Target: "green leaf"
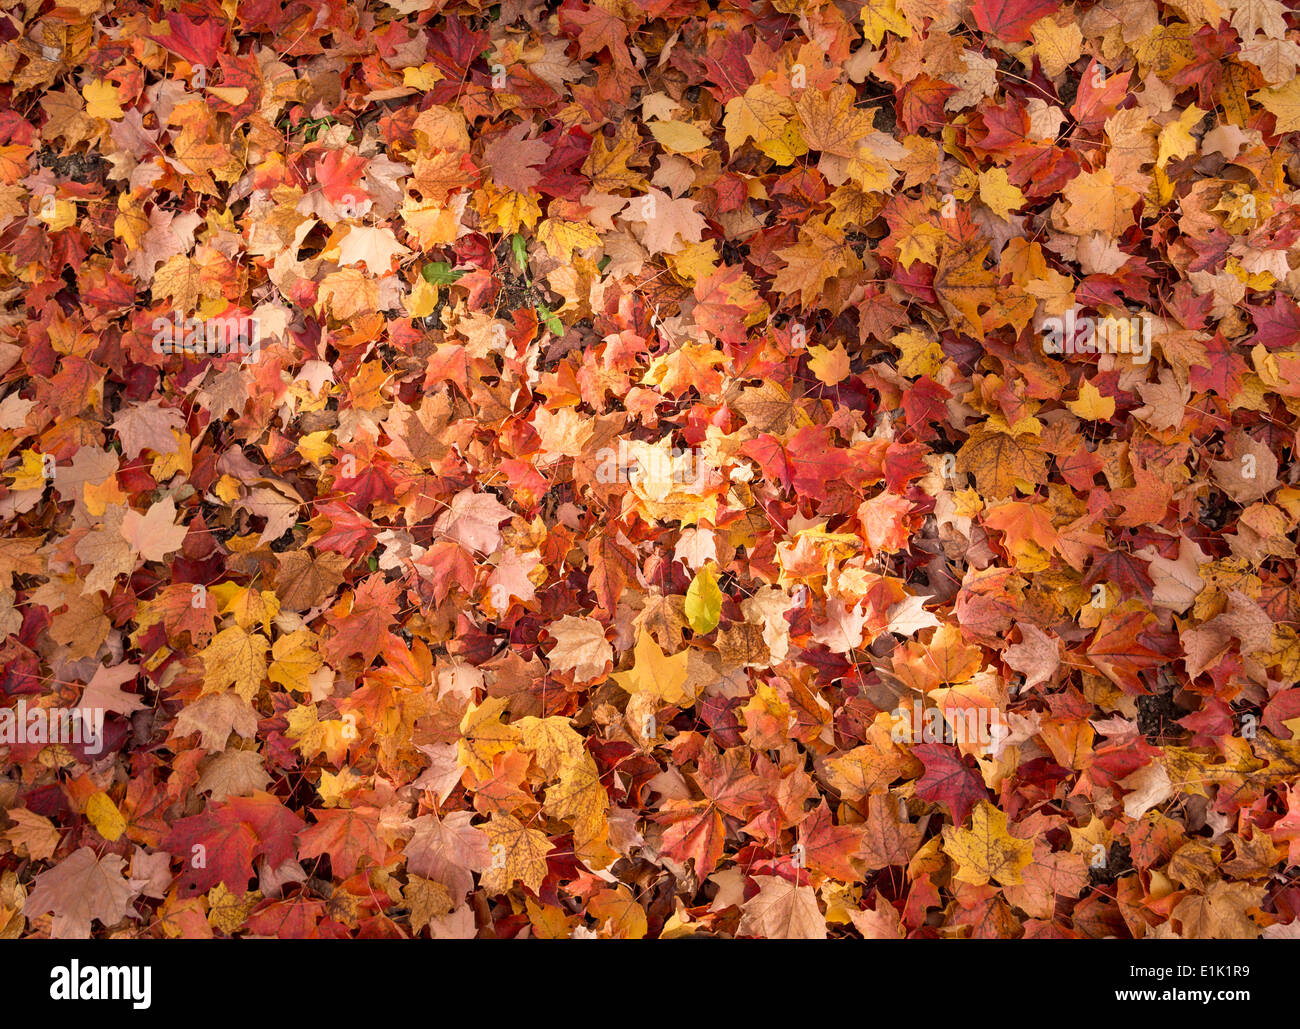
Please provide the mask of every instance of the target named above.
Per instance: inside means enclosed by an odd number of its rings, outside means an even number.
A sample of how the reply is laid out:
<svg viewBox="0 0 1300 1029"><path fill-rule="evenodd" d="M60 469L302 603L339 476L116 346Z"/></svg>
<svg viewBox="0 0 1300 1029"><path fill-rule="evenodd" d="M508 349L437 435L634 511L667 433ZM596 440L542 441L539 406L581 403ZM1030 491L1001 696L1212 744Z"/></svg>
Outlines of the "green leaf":
<svg viewBox="0 0 1300 1029"><path fill-rule="evenodd" d="M702 635L713 631L719 623L723 596L716 579L708 565L697 572L687 591L685 605L685 613L693 631Z"/></svg>
<svg viewBox="0 0 1300 1029"><path fill-rule="evenodd" d="M537 311L542 321L553 335L561 337L564 333L564 327L562 322L557 316L553 314L545 304L537 304Z"/></svg>
<svg viewBox="0 0 1300 1029"><path fill-rule="evenodd" d="M449 263L441 262L431 262L425 265L422 270L422 275L427 282L434 285L451 285L466 273L460 270L454 270Z"/></svg>
<svg viewBox="0 0 1300 1029"><path fill-rule="evenodd" d="M528 279L528 271L526 245L524 238L519 232L512 235L511 246L513 255L525 279Z"/></svg>

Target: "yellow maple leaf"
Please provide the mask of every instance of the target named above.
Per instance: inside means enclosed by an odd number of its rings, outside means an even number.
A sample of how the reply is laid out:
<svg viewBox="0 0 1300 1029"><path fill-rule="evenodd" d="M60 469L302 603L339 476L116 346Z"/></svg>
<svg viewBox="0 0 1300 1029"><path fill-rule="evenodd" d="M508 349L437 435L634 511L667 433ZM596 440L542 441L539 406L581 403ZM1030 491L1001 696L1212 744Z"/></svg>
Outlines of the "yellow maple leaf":
<svg viewBox="0 0 1300 1029"><path fill-rule="evenodd" d="M286 714L288 725L285 734L304 757L311 758L323 753L330 763L338 764L345 758L348 745L358 736L353 718L320 720L317 705L313 703L295 707Z"/></svg>
<svg viewBox="0 0 1300 1029"><path fill-rule="evenodd" d="M233 583L227 582L212 586L209 591L218 601L220 615L232 614L240 627L247 629L258 623L262 625L265 632L269 634L272 621L280 610L280 600L274 591L259 591Z"/></svg>
<svg viewBox="0 0 1300 1029"><path fill-rule="evenodd" d="M332 430L321 430L305 434L299 438L296 449L300 456L319 468L322 461L334 452L334 445L328 442L332 434Z"/></svg>
<svg viewBox="0 0 1300 1029"><path fill-rule="evenodd" d="M101 79L96 79L83 86L82 93L87 105L86 113L91 117L107 120L115 120L124 117L124 111L118 103L118 89Z"/></svg>
<svg viewBox="0 0 1300 1029"><path fill-rule="evenodd" d="M1026 198L1021 190L1010 182L1006 169L994 167L979 174L979 188L980 198L999 218L1006 220L1012 211L1020 209L1026 203Z"/></svg>
<svg viewBox="0 0 1300 1029"><path fill-rule="evenodd" d="M1050 316L1061 316L1074 306L1075 300L1074 280L1070 277L1054 270L1046 267L1039 278L1024 282L1023 287L1025 292L1043 303L1045 313Z"/></svg>
<svg viewBox="0 0 1300 1029"><path fill-rule="evenodd" d="M921 332L910 329L896 334L891 341L891 345L896 347L902 352L897 367L900 375L909 378L915 378L922 375L933 377L937 375L944 359L943 351L938 342Z"/></svg>
<svg viewBox="0 0 1300 1029"><path fill-rule="evenodd" d="M985 246L947 246L941 253L934 280L934 288L941 304L950 315L960 315L965 321L965 327L958 326L974 338L983 339L983 319L979 312L980 306L993 306L996 300L995 286L996 278L993 272L985 268L983 263L989 247Z"/></svg>
<svg viewBox="0 0 1300 1029"><path fill-rule="evenodd" d="M12 489L16 491L38 489L43 489L48 481L45 474L45 462L42 454L32 449L22 451L22 462L17 468L7 474L12 477Z"/></svg>
<svg viewBox="0 0 1300 1029"><path fill-rule="evenodd" d="M407 314L412 318L424 318L433 314L437 307L439 288L421 277L404 299L404 304Z"/></svg>
<svg viewBox="0 0 1300 1029"><path fill-rule="evenodd" d="M1004 886L1022 884L1021 872L1032 861L1033 841L1012 837L1008 831L1006 814L985 800L972 812L972 829L949 826L943 827L944 850L956 865L954 879L977 886L993 881Z"/></svg>
<svg viewBox="0 0 1300 1029"><path fill-rule="evenodd" d="M929 265L936 265L938 260L939 247L948 237L944 231L932 223L923 221L912 225L900 239L898 245L900 265L904 268L910 268L911 264L918 260Z"/></svg>
<svg viewBox="0 0 1300 1029"><path fill-rule="evenodd" d="M614 888L601 890L593 896L587 906L587 913L598 920L601 938L628 939L643 939L648 931L648 924L645 910L627 887L617 883Z"/></svg>
<svg viewBox="0 0 1300 1029"><path fill-rule="evenodd" d="M1252 93L1250 97L1276 116L1276 130L1278 134L1300 130L1300 78L1293 78L1285 85Z"/></svg>
<svg viewBox="0 0 1300 1029"><path fill-rule="evenodd" d="M593 227L589 224L561 219L549 218L542 222L537 231L537 239L546 246L548 253L552 256L567 263L571 261L575 250L601 246L600 238Z"/></svg>
<svg viewBox="0 0 1300 1029"><path fill-rule="evenodd" d="M547 787L543 810L551 816L573 826L575 847L589 851L603 851L608 834L607 816L609 807L609 796L600 781L599 770L590 754L584 751L575 759L561 764L557 783Z"/></svg>
<svg viewBox="0 0 1300 1029"><path fill-rule="evenodd" d="M512 725L503 724L500 719L508 704L507 698L489 697L481 704L469 706L460 725L461 738L458 743L458 762L481 780L491 777L493 755L515 749L519 744L521 737L520 730Z"/></svg>
<svg viewBox="0 0 1300 1029"><path fill-rule="evenodd" d="M418 67L408 67L403 70L403 86L426 91L433 89L437 82L445 78L444 74L433 62L428 62Z"/></svg>
<svg viewBox="0 0 1300 1029"><path fill-rule="evenodd" d="M1063 25L1051 17L1043 17L1031 26L1030 32L1033 43L1019 57L1027 66L1032 68L1032 55L1037 54L1045 75L1054 80L1081 56L1083 35L1077 24L1071 21Z"/></svg>
<svg viewBox="0 0 1300 1029"><path fill-rule="evenodd" d="M1066 402L1066 407L1079 418L1096 421L1105 421L1114 415L1116 405L1114 397L1103 396L1090 381L1082 381L1079 391L1079 397L1075 400Z"/></svg>
<svg viewBox="0 0 1300 1029"><path fill-rule="evenodd" d="M648 693L668 704L679 704L688 697L683 688L687 677L688 651L683 651L670 657L665 655L650 634L642 629L633 653L634 660L633 667L626 671L614 674L613 679L629 694Z"/></svg>
<svg viewBox="0 0 1300 1029"><path fill-rule="evenodd" d="M745 93L732 98L726 105L723 121L726 143L733 153L748 140L753 139L756 143L778 138L794 112L794 107L789 98L778 93L765 83L755 82L749 86Z"/></svg>
<svg viewBox="0 0 1300 1029"><path fill-rule="evenodd" d="M826 92L813 89L806 90L795 104L803 129L802 135L810 149L847 158L855 157L859 142L872 128L872 116L867 110L856 107L856 90L850 85L839 85Z"/></svg>
<svg viewBox="0 0 1300 1029"><path fill-rule="evenodd" d="M892 32L901 38L908 38L911 34L911 27L906 18L899 10L894 0L866 0L861 9L862 29L864 37L875 47L879 46L886 32Z"/></svg>
<svg viewBox="0 0 1300 1029"><path fill-rule="evenodd" d="M1095 231L1109 238L1118 238L1133 222L1133 208L1138 199L1137 192L1117 183L1111 170L1103 167L1099 171L1080 173L1062 188L1061 195L1068 208L1063 220L1064 230L1074 235L1085 236Z"/></svg>
<svg viewBox="0 0 1300 1029"><path fill-rule="evenodd" d="M52 204L43 204L37 218L51 231L60 231L69 227L77 222L78 218L77 207L73 202L60 198Z"/></svg>
<svg viewBox="0 0 1300 1029"><path fill-rule="evenodd" d="M520 732L521 748L534 751L534 759L547 777L553 779L559 776L561 769L565 764L579 760L585 752L583 736L574 729L569 718L561 716L544 717L527 716L512 724Z"/></svg>
<svg viewBox="0 0 1300 1029"><path fill-rule="evenodd" d="M809 148L800 131L800 127L796 120L790 119L778 136L773 137L756 142L757 148L765 155L779 165L790 165L808 152Z"/></svg>
<svg viewBox="0 0 1300 1029"><path fill-rule="evenodd" d="M519 881L535 893L539 892L547 872L546 854L553 848L549 838L543 833L527 826L511 815L494 812L491 818L483 827L488 836L491 865L482 873L481 885L492 893L505 893L511 889L515 881Z"/></svg>
<svg viewBox="0 0 1300 1029"><path fill-rule="evenodd" d="M698 127L682 121L652 121L648 123L648 128L656 140L667 150L674 153L691 154L703 150L709 146L709 139Z"/></svg>
<svg viewBox="0 0 1300 1029"><path fill-rule="evenodd" d="M1208 113L1192 104L1185 109L1178 119L1164 126L1159 132L1157 166L1162 170L1170 159L1179 159L1195 153L1197 149L1197 142L1192 136L1190 130Z"/></svg>
<svg viewBox="0 0 1300 1029"><path fill-rule="evenodd" d="M336 270L325 277L320 284L319 297L316 308L318 313L328 310L338 321L348 321L360 315L368 314L377 310L379 303L379 293L378 280L366 276L361 270L349 267Z"/></svg>
<svg viewBox="0 0 1300 1029"><path fill-rule="evenodd" d="M252 701L266 676L266 653L268 645L264 636L250 634L237 624L227 629L222 629L203 650L203 693L214 693L230 687L245 700Z"/></svg>
<svg viewBox="0 0 1300 1029"><path fill-rule="evenodd" d="M997 429L987 423L976 427L957 453L957 469L959 473L972 473L981 492L991 498L1009 497L1019 487L1025 493L1032 492L1046 472L1046 457L1034 433L1024 432L1017 433Z"/></svg>
<svg viewBox="0 0 1300 1029"><path fill-rule="evenodd" d="M644 163L644 158L640 153L643 143L635 124L631 119L623 119L618 124L612 145L601 133L596 135L581 172L590 180L592 190L603 193L613 193L621 189L644 191L649 187L643 175L629 167L629 163Z"/></svg>
<svg viewBox="0 0 1300 1029"><path fill-rule="evenodd" d="M306 629L299 629L277 639L272 649L272 661L268 669L268 678L293 692L306 693L310 691L309 677L322 666L323 660L314 648L315 635Z"/></svg>
<svg viewBox="0 0 1300 1029"><path fill-rule="evenodd" d="M838 344L831 348L815 345L809 347L809 368L820 381L827 385L835 385L847 378L850 373L850 361L846 350Z"/></svg>
<svg viewBox="0 0 1300 1029"><path fill-rule="evenodd" d="M450 200L445 204L435 199L417 200L409 196L404 200L400 213L408 235L414 237L422 251L454 243L460 227L462 200ZM540 215L540 209L533 197L506 191L505 197L497 196L495 203L505 208L513 204L520 209L511 208L512 214L508 217L492 206L491 211L500 226L510 225L505 231L517 231L522 223L531 228ZM496 193L490 183L482 192L483 196ZM530 218L519 217L523 210L532 213Z"/></svg>
<svg viewBox="0 0 1300 1029"><path fill-rule="evenodd" d="M151 286L152 295L156 298L167 297L175 308L184 312L193 311L197 306L200 293L200 269L186 257L178 254L171 257L158 268L154 275Z"/></svg>
<svg viewBox="0 0 1300 1029"><path fill-rule="evenodd" d="M115 804L104 791L97 791L89 797L85 810L85 816L103 838L111 842L116 841L126 829L126 821Z"/></svg>

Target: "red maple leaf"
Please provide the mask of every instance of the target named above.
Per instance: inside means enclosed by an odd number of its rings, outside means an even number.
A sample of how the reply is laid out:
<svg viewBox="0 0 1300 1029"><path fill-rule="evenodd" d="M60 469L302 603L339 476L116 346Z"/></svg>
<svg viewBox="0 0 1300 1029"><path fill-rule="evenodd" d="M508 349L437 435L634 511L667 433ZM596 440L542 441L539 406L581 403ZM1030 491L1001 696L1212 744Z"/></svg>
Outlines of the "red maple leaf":
<svg viewBox="0 0 1300 1029"><path fill-rule="evenodd" d="M926 771L916 785L917 796L942 804L948 808L956 825L963 825L972 809L979 801L987 799L988 794L982 777L977 770L971 767L955 747L934 743L912 745L911 752L923 762Z"/></svg>
<svg viewBox="0 0 1300 1029"><path fill-rule="evenodd" d="M1041 18L1056 11L1060 6L1059 0L978 0L972 7L972 13L979 29L984 32L990 32L1009 42L1023 42L1030 40L1029 27Z"/></svg>

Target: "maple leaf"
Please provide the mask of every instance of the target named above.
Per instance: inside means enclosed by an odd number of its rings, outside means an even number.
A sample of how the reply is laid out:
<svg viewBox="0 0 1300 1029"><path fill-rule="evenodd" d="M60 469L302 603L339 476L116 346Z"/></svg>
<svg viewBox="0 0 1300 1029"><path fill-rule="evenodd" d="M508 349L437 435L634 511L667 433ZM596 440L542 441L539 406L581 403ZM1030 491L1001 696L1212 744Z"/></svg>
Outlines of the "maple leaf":
<svg viewBox="0 0 1300 1029"><path fill-rule="evenodd" d="M482 704L470 705L461 721L458 757L461 764L480 778L491 777L494 756L514 749L520 738L520 729L499 721L508 704L506 698L487 698Z"/></svg>
<svg viewBox="0 0 1300 1029"><path fill-rule="evenodd" d="M267 669L267 678L293 692L306 693L310 691L310 676L321 667L323 661L314 648L314 637L306 630L298 630L277 638L272 648L272 660Z"/></svg>
<svg viewBox="0 0 1300 1029"><path fill-rule="evenodd" d="M368 226L352 226L339 246L339 261L341 265L363 264L371 274L382 275L390 272L393 258L407 256L412 252L397 241L391 229Z"/></svg>
<svg viewBox="0 0 1300 1029"><path fill-rule="evenodd" d="M646 693L657 701L668 704L679 704L687 698L683 688L687 678L687 652L683 651L670 657L664 654L651 635L643 631L639 636L633 652L633 665L628 671L615 673L612 679L630 694Z"/></svg>
<svg viewBox="0 0 1300 1029"><path fill-rule="evenodd" d="M343 613L332 612L325 618L338 632L324 644L327 654L340 657L358 653L368 663L373 662L388 642L396 640L389 628L396 604L399 587L376 575L367 578L354 592L350 608Z"/></svg>
<svg viewBox="0 0 1300 1029"><path fill-rule="evenodd" d="M976 804L987 799L987 790L980 775L968 765L956 748L935 743L923 743L911 746L911 751L922 761L925 770L916 787L917 795L926 800L942 803L949 811L956 825L964 824L970 812Z"/></svg>
<svg viewBox="0 0 1300 1029"><path fill-rule="evenodd" d="M745 339L745 322L757 309L759 299L753 282L740 265L725 265L711 274L698 280L695 285L695 296L698 302L694 312L696 324L728 344L738 344Z"/></svg>
<svg viewBox="0 0 1300 1029"><path fill-rule="evenodd" d="M595 3L585 6L565 6L562 17L566 27L578 26L579 55L585 57L605 48L614 62L630 67L631 60L626 43L628 36L628 24L615 12Z"/></svg>
<svg viewBox="0 0 1300 1029"><path fill-rule="evenodd" d="M101 591L111 594L116 576L129 573L135 568L135 560L130 545L121 532L127 510L117 506L109 506L105 512L103 524L85 535L74 547L78 559L92 566L85 579L84 592Z"/></svg>
<svg viewBox="0 0 1300 1029"><path fill-rule="evenodd" d="M106 926L113 926L127 917L138 917L130 906L143 884L123 877L124 858L114 854L97 856L91 847L81 847L52 868L37 875L24 909L30 918L48 911L53 913L52 936L59 938L85 939L90 937L92 921L96 920Z"/></svg>
<svg viewBox="0 0 1300 1029"><path fill-rule="evenodd" d="M641 238L645 247L652 255L678 253L688 244L700 241L706 226L704 218L697 212L695 203L687 198L675 199L668 194L651 186L644 196L635 200L621 215L627 220L641 223L644 227Z"/></svg>
<svg viewBox="0 0 1300 1029"><path fill-rule="evenodd" d="M180 410L162 406L157 400L145 403L137 404L123 410L112 424L120 439L124 456L131 459L137 458L143 450L150 450L159 455L175 452L178 448L177 437L174 433L184 427L184 418Z"/></svg>
<svg viewBox="0 0 1300 1029"><path fill-rule="evenodd" d="M98 667L83 691L79 703L79 708L93 710L98 709L126 714L145 708L145 703L138 695L125 693L120 687L125 683L135 681L140 671L139 665L126 663L111 668L103 666Z"/></svg>
<svg viewBox="0 0 1300 1029"><path fill-rule="evenodd" d="M548 627L548 633L558 642L549 655L550 662L560 670L572 671L579 681L588 681L604 674L607 662L613 657L613 650L605 638L603 626L594 619L566 615Z"/></svg>
<svg viewBox="0 0 1300 1029"><path fill-rule="evenodd" d="M1021 42L1030 38L1029 27L1040 19L1056 11L1059 6L1058 0L976 0L971 9L977 26L982 32L991 32L1009 42Z"/></svg>
<svg viewBox="0 0 1300 1029"><path fill-rule="evenodd" d="M1284 85L1268 89L1254 95L1255 99L1276 117L1276 129L1278 133L1300 130L1300 80L1293 78Z"/></svg>
<svg viewBox="0 0 1300 1029"><path fill-rule="evenodd" d="M315 810L316 823L303 829L298 838L298 855L304 859L327 854L331 862L331 868L340 875L349 876L358 868L363 857L368 858L374 865L383 865L389 848L378 834L378 810L371 807L355 807L346 809Z"/></svg>
<svg viewBox="0 0 1300 1029"><path fill-rule="evenodd" d="M640 939L645 937L648 927L645 910L627 887L620 884L613 889L600 891L593 898L587 909L603 926L611 939Z"/></svg>
<svg viewBox="0 0 1300 1029"><path fill-rule="evenodd" d="M544 810L553 817L568 823L573 827L575 844L579 852L597 853L608 832L607 821L609 798L602 784L599 771L592 756L584 752L580 756L563 762L558 771L558 782L547 788Z"/></svg>
<svg viewBox="0 0 1300 1029"><path fill-rule="evenodd" d="M488 838L488 848L492 860L481 876L485 887L499 893L507 892L517 880L534 893L539 891L547 874L546 855L553 849L551 842L545 834L524 824L511 815L495 813L484 827Z"/></svg>
<svg viewBox="0 0 1300 1029"><path fill-rule="evenodd" d="M748 140L760 142L778 137L795 109L789 98L781 94L765 83L755 82L742 93L726 102L724 120L726 144L734 151Z"/></svg>
<svg viewBox="0 0 1300 1029"><path fill-rule="evenodd" d="M344 579L344 573L349 563L343 555L336 553L313 555L304 550L295 550L276 556L280 566L275 582L276 592L284 608L294 611L307 611L332 595Z"/></svg>
<svg viewBox="0 0 1300 1029"><path fill-rule="evenodd" d="M512 126L484 147L484 159L495 181L504 188L522 193L535 188L541 180L541 174L537 169L545 162L550 149L544 140L529 138L531 129L525 122Z"/></svg>
<svg viewBox="0 0 1300 1029"><path fill-rule="evenodd" d="M776 939L823 939L827 938L826 921L818 906L815 893L809 886L799 886L781 877L760 875L753 878L759 886L759 892L745 904L739 930L740 934Z"/></svg>
<svg viewBox="0 0 1300 1029"><path fill-rule="evenodd" d="M794 245L783 249L777 254L788 263L778 273L774 283L775 288L788 293L798 292L803 299L805 307L811 306L814 297L824 289L826 282L857 263L857 259L844 236L831 228L828 220L824 222L807 222L801 228L799 241Z"/></svg>
<svg viewBox="0 0 1300 1029"><path fill-rule="evenodd" d="M824 801L799 825L799 840L803 846L808 866L814 870L845 882L852 882L858 880L859 874L852 864L852 859L858 857L862 848L864 830L858 826L833 825L829 807Z"/></svg>
<svg viewBox="0 0 1300 1029"><path fill-rule="evenodd" d="M859 141L871 127L871 114L855 106L856 92L850 85L840 85L826 93L816 90L805 90L794 105L802 123L804 139L811 149L844 157L852 157L857 151Z"/></svg>
<svg viewBox="0 0 1300 1029"><path fill-rule="evenodd" d="M1022 882L1022 870L1032 861L1032 841L1015 838L1007 830L1007 815L983 800L974 810L971 830L949 826L943 828L944 849L956 865L955 878L979 886L992 880L1004 885L1015 885Z"/></svg>
<svg viewBox="0 0 1300 1029"><path fill-rule="evenodd" d="M206 695L190 703L178 714L175 729L175 735L185 736L196 732L200 734L202 748L209 751L220 751L224 749L232 732L250 740L256 735L258 724L257 712L248 701L235 692Z"/></svg>
<svg viewBox="0 0 1300 1029"><path fill-rule="evenodd" d="M983 338L983 319L979 307L995 304L995 278L992 272L983 266L988 253L988 247L970 248L957 248L945 247L941 253L934 279L934 287L942 305L956 317L964 318L972 336Z"/></svg>
<svg viewBox="0 0 1300 1029"><path fill-rule="evenodd" d="M1165 656L1145 644L1141 638L1144 620L1141 614L1135 612L1122 616L1106 616L1087 649L1088 659L1115 683L1131 693L1148 693L1139 677L1141 670L1164 664Z"/></svg>
<svg viewBox="0 0 1300 1029"><path fill-rule="evenodd" d="M230 687L245 701L252 701L266 677L268 665L266 659L269 643L262 635L248 632L243 627L233 626L218 632L202 653L205 673L204 681L205 691L218 691Z"/></svg>
<svg viewBox="0 0 1300 1029"><path fill-rule="evenodd" d="M906 818L906 808L898 803L890 796L870 798L868 802L868 818L860 843L862 860L868 869L878 869L893 865L906 866L920 845L922 836L922 828Z"/></svg>
<svg viewBox="0 0 1300 1029"><path fill-rule="evenodd" d="M280 865L294 854L295 839L306 823L269 794L256 790L251 796L231 798L224 803L212 805L200 814L177 820L161 843L162 848L179 858L184 868L180 879L182 896L195 896L220 883L239 896L244 895L253 872L253 859L263 855L272 866Z"/></svg>
<svg viewBox="0 0 1300 1029"><path fill-rule="evenodd" d="M482 828L471 825L472 811L450 811L445 816L425 815L413 821L414 832L404 849L407 867L413 872L442 884L455 895L462 897L473 888L472 873L484 871L491 860L489 838Z"/></svg>
<svg viewBox="0 0 1300 1029"><path fill-rule="evenodd" d="M133 510L127 510L122 518L121 533L135 554L147 561L161 561L183 544L188 531L186 526L172 523L177 513L174 503L170 497L152 506L144 516Z"/></svg>
<svg viewBox="0 0 1300 1029"><path fill-rule="evenodd" d="M464 490L454 496L446 512L439 517L434 526L435 530L470 550L485 553L495 550L500 545L501 537L498 527L500 522L512 516L512 512L490 494L476 494L471 490Z"/></svg>

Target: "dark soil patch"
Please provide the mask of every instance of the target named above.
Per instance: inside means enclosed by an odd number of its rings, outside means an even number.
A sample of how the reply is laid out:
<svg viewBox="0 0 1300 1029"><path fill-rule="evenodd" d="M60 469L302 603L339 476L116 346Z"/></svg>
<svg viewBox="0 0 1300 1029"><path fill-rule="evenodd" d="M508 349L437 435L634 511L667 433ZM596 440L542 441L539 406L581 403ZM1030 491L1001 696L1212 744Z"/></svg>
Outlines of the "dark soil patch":
<svg viewBox="0 0 1300 1029"><path fill-rule="evenodd" d="M1057 89L1057 94L1062 106L1067 108L1075 102L1079 86L1079 76L1068 74L1063 77L1064 81Z"/></svg>
<svg viewBox="0 0 1300 1029"><path fill-rule="evenodd" d="M1132 869L1132 864L1129 846L1125 843L1115 842L1111 846L1107 854L1106 863L1102 866L1089 866L1089 877L1092 884L1097 885L1104 885L1112 883L1121 876Z"/></svg>
<svg viewBox="0 0 1300 1029"><path fill-rule="evenodd" d="M520 276L509 274L503 278L497 297L498 310L509 313L517 310L534 309L540 304L545 302L543 294Z"/></svg>
<svg viewBox="0 0 1300 1029"><path fill-rule="evenodd" d="M1167 741L1170 736L1180 735L1185 731L1177 723L1177 719L1183 716L1183 712L1174 704L1172 692L1138 697L1136 703L1138 714L1138 727L1150 743L1157 744Z"/></svg>
<svg viewBox="0 0 1300 1029"><path fill-rule="evenodd" d="M892 134L897 126L897 117L895 105L892 99L885 99L872 105L871 109L874 114L874 126L876 131Z"/></svg>
<svg viewBox="0 0 1300 1029"><path fill-rule="evenodd" d="M52 168L57 178L68 179L84 184L105 181L110 166L108 161L95 152L77 153L61 156L51 149L47 148L37 151L36 160L39 167Z"/></svg>

